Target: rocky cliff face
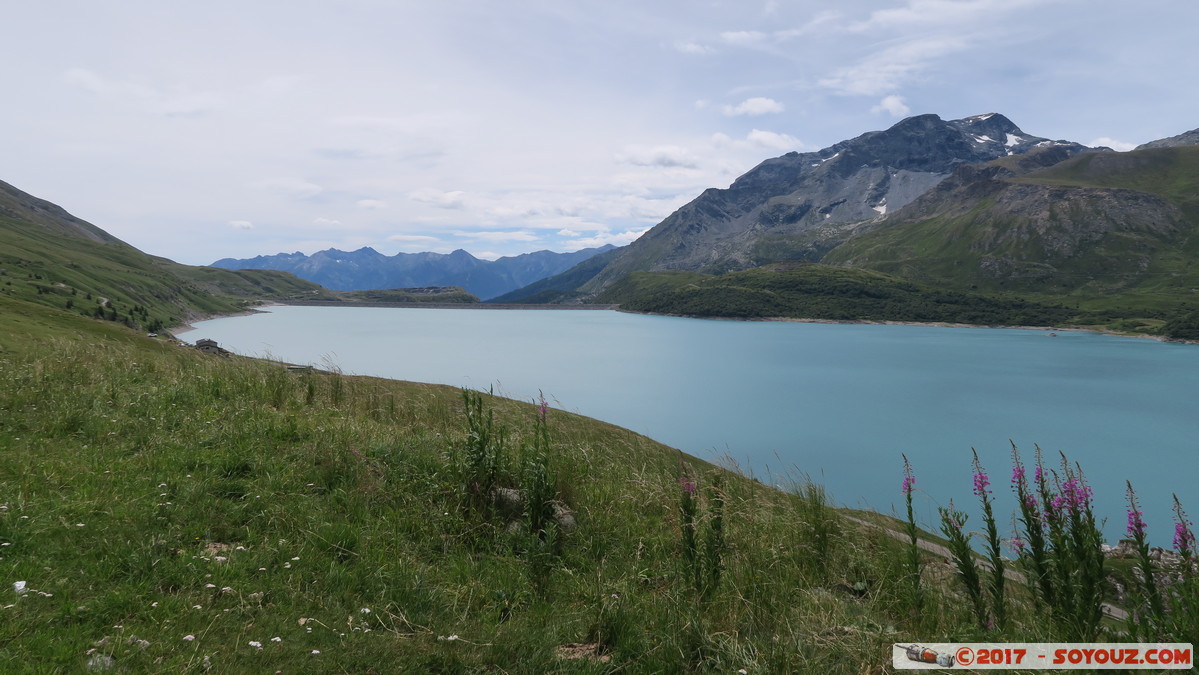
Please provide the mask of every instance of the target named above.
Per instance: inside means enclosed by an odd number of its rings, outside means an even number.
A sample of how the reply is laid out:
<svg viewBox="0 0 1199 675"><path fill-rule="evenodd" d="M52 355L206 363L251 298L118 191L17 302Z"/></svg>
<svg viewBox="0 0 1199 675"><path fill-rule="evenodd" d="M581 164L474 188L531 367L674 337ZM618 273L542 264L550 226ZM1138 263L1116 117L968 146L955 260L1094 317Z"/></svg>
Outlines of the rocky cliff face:
<svg viewBox="0 0 1199 675"><path fill-rule="evenodd" d="M995 289L1006 288L1060 292L1082 289L1105 293L1129 289L1155 274L1160 278L1170 271L1163 256L1176 255L1193 225L1179 205L1164 194L1116 186L1122 182L1141 186L1138 176L1153 175L1162 170L1160 157L1135 153L1111 153L1071 158L1072 150L1060 147L981 165L959 167L953 175L873 230L860 232L826 257L827 263L885 271L942 284Z"/></svg>
<svg viewBox="0 0 1199 675"><path fill-rule="evenodd" d="M813 153L792 153L765 161L724 189L709 189L631 244L579 290L592 295L633 270L694 270L704 272L726 272L784 260L817 260L863 225L878 222L941 183L959 166L1019 155L1036 148L1060 147L1080 152L1084 146L1028 135L1001 114L989 114L948 121L931 114L907 118L887 130L870 132Z"/></svg>
<svg viewBox="0 0 1199 675"><path fill-rule="evenodd" d="M1137 147L1137 150L1168 147L1175 147L1195 145L1199 145L1199 129L1195 129L1172 137L1152 141Z"/></svg>

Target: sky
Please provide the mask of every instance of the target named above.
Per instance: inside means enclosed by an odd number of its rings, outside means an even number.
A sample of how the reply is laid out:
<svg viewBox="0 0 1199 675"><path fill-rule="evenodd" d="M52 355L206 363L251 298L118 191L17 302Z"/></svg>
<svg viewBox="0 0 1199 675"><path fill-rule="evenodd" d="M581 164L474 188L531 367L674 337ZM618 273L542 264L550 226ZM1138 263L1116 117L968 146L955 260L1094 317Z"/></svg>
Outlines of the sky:
<svg viewBox="0 0 1199 675"><path fill-rule="evenodd" d="M1121 149L1198 128L1199 2L1174 0L802 0L209 0L201 4L150 0L40 0L7 6L0 50L0 180L58 205L146 252L192 265L285 252L372 247L382 253L465 250L481 258L627 243L708 188L722 188L763 160L792 151L811 152L914 115L933 113L950 120L990 112L1003 113L1029 134Z"/></svg>

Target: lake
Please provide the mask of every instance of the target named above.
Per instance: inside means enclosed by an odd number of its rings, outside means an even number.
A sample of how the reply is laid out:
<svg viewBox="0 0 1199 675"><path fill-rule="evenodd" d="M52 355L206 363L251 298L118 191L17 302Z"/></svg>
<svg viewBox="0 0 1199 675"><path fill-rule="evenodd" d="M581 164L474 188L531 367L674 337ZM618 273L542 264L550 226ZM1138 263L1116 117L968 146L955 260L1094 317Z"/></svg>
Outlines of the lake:
<svg viewBox="0 0 1199 675"><path fill-rule="evenodd" d="M1199 515L1199 397L1199 347L1079 332L920 326L721 321L649 316L599 310L422 309L276 306L263 313L198 322L186 339L212 338L235 353L340 369L347 373L469 387L531 402L541 390L555 407L614 423L705 459L731 458L746 472L771 483L806 474L825 486L835 503L889 513L901 512L902 452L916 469L918 517L926 524L938 523L936 508L953 498L959 509L978 513L972 492L971 447L990 473L1000 515L1016 510L1009 488L1011 438L1030 465L1035 443L1045 451L1047 467L1056 467L1060 451L1082 466L1096 494L1097 514L1109 520L1105 532L1111 542L1124 535L1126 478L1136 487L1154 543L1169 546L1173 531L1171 492L1193 513ZM1011 530L1005 514L1000 529Z"/></svg>

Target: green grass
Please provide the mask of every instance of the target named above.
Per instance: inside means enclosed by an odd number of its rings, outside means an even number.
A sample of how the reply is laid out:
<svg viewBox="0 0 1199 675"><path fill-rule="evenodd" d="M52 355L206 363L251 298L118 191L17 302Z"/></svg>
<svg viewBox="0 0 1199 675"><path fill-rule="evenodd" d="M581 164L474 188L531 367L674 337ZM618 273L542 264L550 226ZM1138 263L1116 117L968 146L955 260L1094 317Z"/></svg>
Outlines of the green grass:
<svg viewBox="0 0 1199 675"><path fill-rule="evenodd" d="M265 299L328 299L332 294L318 286L284 273L265 271L232 271L182 265L148 255L115 239L101 243L60 232L22 218L0 215L0 295L151 330L179 324L203 314L236 312Z"/></svg>
<svg viewBox="0 0 1199 675"><path fill-rule="evenodd" d="M822 489L802 478L770 477L772 487L689 456L623 429L557 410L548 410L545 439L538 440L536 405L483 395L514 460L498 460L495 485L520 487L528 474L515 457L544 460L554 491L575 515L577 528L541 537L508 522L511 516L469 506L455 456L470 445L463 396L453 388L321 372L295 373L265 361L204 356L193 349L138 335L117 325L0 296L0 672L75 672L108 660L121 672L737 672L886 672L892 642L1040 640L1050 636L1034 611L1018 612L1009 631L981 633L973 624L942 559L925 556L925 606L936 610L913 614L902 541L831 506ZM680 505L683 467L703 500L694 511L708 572L719 566L718 581L697 587L685 568ZM604 661L559 656L568 645L599 654ZM709 542L716 512L721 520L720 538ZM873 514L873 521L899 529L894 520ZM1013 588L1015 607L1029 600Z"/></svg>

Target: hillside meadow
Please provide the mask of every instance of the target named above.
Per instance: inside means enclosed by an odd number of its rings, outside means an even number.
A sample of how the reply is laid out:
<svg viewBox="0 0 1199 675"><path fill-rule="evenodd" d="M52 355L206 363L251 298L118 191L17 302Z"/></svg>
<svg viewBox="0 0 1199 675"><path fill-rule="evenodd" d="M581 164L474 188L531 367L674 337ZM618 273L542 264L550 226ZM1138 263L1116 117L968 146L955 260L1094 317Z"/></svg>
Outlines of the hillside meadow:
<svg viewBox="0 0 1199 675"><path fill-rule="evenodd" d="M903 520L840 510L801 473L755 478L709 464L626 430L543 406L444 387L315 371L292 371L273 361L217 357L104 322L0 296L0 670L7 673L112 670L116 672L889 672L892 642L1047 640L1067 633L1035 608L1039 596L1016 582L999 599L1003 623L980 621L945 554L917 549ZM904 464L895 456L896 482L899 493ZM927 546L949 543L920 531Z"/></svg>

